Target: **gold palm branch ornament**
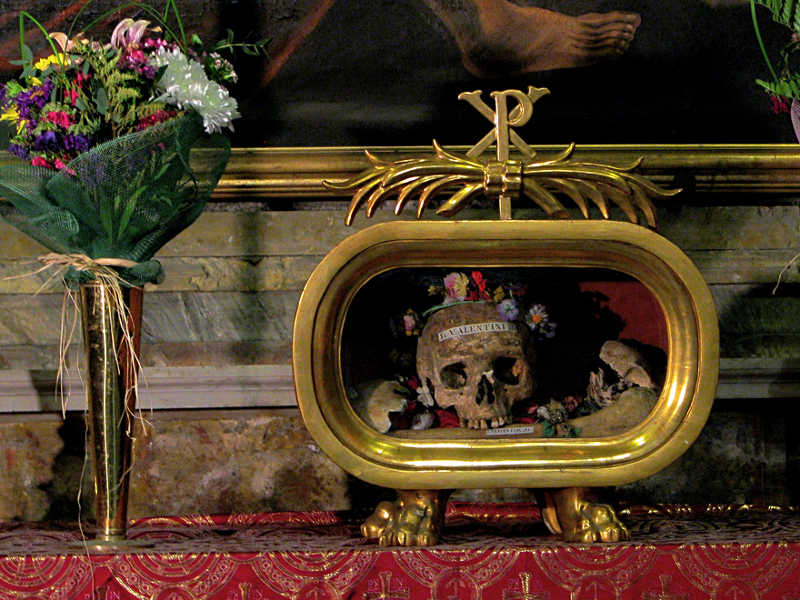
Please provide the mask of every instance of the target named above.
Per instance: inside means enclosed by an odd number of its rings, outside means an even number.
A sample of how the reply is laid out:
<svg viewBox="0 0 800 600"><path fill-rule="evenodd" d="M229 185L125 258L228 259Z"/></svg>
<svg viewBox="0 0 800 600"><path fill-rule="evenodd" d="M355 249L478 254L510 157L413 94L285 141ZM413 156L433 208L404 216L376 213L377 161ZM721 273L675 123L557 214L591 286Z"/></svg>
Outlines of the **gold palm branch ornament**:
<svg viewBox="0 0 800 600"><path fill-rule="evenodd" d="M345 182L324 182L330 189L354 194L346 215L346 222L349 226L364 203L367 217L371 217L383 201L396 196L394 212L399 215L410 200L417 198L417 219L421 217L434 198L450 194L436 209L437 214L450 217L466 207L472 198L480 194L497 203L501 219L511 219L511 204L521 198L528 198L551 218L569 219L571 215L559 198L565 197L573 201L585 219L590 219L590 206L596 206L603 218L609 219L609 203L617 205L631 222L639 224L639 209L647 225L653 228L657 225L655 208L651 199L663 199L679 194L680 189L667 190L634 172L642 163L642 157L629 165L617 166L572 160L575 143L553 158L537 161L534 152L512 128L529 122L535 101L550 92L543 88L529 87L527 95L515 89L491 93L496 102L494 111L480 99L481 91L462 93L458 98L466 100L493 122L494 128L464 155L447 151L434 140L434 156L405 159L392 162L384 161L366 150L366 156L373 166ZM497 157L486 160L480 157L491 143L496 143ZM521 160L510 159L509 142L524 156ZM517 100L518 104L508 112L508 97Z"/></svg>

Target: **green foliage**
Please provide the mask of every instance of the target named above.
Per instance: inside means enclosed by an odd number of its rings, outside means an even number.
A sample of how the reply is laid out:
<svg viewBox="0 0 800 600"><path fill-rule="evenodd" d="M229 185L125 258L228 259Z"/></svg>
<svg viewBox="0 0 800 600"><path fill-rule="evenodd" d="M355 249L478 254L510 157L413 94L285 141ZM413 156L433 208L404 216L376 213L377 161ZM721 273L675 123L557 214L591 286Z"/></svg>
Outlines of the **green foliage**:
<svg viewBox="0 0 800 600"><path fill-rule="evenodd" d="M758 79L756 81L757 84L766 90L769 94L782 97L791 98L800 98L800 75L796 74L790 74L788 79L781 79L776 81L770 82Z"/></svg>
<svg viewBox="0 0 800 600"><path fill-rule="evenodd" d="M757 4L765 7L769 9L775 21L795 31L800 31L800 0L752 0Z"/></svg>
<svg viewBox="0 0 800 600"><path fill-rule="evenodd" d="M93 133L100 132L99 137L113 138L136 131L137 125L142 117L151 115L160 108L164 108L164 104L142 101L146 97L145 82L140 75L133 71L119 70L118 65L122 50L95 52L89 44L82 44L75 47L74 55L80 57L81 71L84 75L91 75L85 87L78 89L79 95L76 105L80 110L80 122Z"/></svg>
<svg viewBox="0 0 800 600"><path fill-rule="evenodd" d="M226 29L226 37L216 43L212 50L214 52L227 52L232 55L237 49L250 56L268 56L267 47L270 38L265 38L258 41L250 43L246 42L234 42L234 32L230 29ZM196 35L192 37L192 44L200 42Z"/></svg>
<svg viewBox="0 0 800 600"><path fill-rule="evenodd" d="M757 84L764 88L769 93L776 96L796 99L800 98L800 75L794 72L792 64L792 59L800 48L800 44L794 37L800 33L800 0L751 0L751 10L754 29L758 44L770 73L772 81L755 80ZM756 5L763 6L770 10L774 20L790 29L795 35L791 41L783 49L781 53L781 66L778 71L774 68L763 41L758 23Z"/></svg>
<svg viewBox="0 0 800 600"><path fill-rule="evenodd" d="M59 172L30 166L21 162L0 166L0 194L11 204L0 206L0 216L53 251L63 253L82 253L94 258L112 257L130 259L142 265L121 273L131 285L157 280L161 268L155 268L152 259L156 251L199 216L224 169L230 150L228 139L221 135L205 136L201 119L193 113L126 136L119 137L81 154Z"/></svg>

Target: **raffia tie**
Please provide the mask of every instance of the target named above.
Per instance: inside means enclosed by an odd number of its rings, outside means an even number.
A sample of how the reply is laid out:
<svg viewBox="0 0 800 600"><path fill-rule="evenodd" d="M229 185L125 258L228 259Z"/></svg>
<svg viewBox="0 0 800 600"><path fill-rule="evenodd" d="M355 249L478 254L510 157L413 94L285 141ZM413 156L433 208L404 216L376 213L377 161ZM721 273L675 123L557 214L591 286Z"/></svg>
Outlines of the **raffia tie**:
<svg viewBox="0 0 800 600"><path fill-rule="evenodd" d="M115 267L130 268L135 266L139 263L127 259L117 258L103 258L93 259L84 254L78 253L68 254L48 253L37 258L43 265L43 269L53 266L61 265L74 268L79 271L87 271L93 273L100 271L113 271L107 267ZM116 279L120 279L117 274Z"/></svg>
<svg viewBox="0 0 800 600"><path fill-rule="evenodd" d="M3 277L4 281L31 277L54 267L68 268L72 267L79 271L89 272L95 275L104 276L115 279L119 282L123 280L111 267L131 268L137 265L135 261L119 258L103 258L93 259L82 253L63 254L57 253L48 253L40 256L36 259L42 266L31 271L19 275ZM56 276L63 271L58 270L51 278Z"/></svg>

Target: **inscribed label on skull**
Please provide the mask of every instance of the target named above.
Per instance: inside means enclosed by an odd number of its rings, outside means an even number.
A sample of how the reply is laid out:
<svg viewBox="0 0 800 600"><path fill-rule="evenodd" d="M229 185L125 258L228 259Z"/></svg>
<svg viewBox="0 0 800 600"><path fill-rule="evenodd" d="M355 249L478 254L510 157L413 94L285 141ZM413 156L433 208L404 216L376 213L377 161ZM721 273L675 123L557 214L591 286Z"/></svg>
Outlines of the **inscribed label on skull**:
<svg viewBox="0 0 800 600"><path fill-rule="evenodd" d="M484 333L497 332L516 332L516 327L512 322L489 322L463 325L455 327L439 332L438 337L439 342L454 338Z"/></svg>

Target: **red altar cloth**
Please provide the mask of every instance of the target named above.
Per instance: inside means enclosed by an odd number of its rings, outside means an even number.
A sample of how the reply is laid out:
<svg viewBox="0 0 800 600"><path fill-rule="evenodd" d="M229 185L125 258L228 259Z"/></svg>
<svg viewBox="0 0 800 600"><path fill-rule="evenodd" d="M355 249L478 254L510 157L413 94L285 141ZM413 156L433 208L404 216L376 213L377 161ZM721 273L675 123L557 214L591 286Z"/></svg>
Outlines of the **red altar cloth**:
<svg viewBox="0 0 800 600"><path fill-rule="evenodd" d="M315 600L349 599L358 600L512 600L601 599L672 600L711 598L720 600L775 599L800 599L800 514L719 507L711 510L667 510L655 515L636 510L624 517L632 531L632 542L609 545L568 545L552 539L538 520L538 510L526 505L450 505L443 544L429 549L383 548L359 538L358 523L341 513L293 513L207 517L146 518L133 524L128 536L146 545L107 555L88 554L82 549L77 528L13 523L0 524L0 600L128 600L263 600L270 599Z"/></svg>

